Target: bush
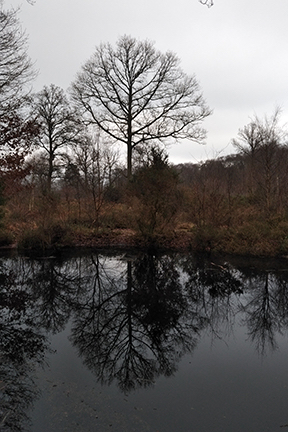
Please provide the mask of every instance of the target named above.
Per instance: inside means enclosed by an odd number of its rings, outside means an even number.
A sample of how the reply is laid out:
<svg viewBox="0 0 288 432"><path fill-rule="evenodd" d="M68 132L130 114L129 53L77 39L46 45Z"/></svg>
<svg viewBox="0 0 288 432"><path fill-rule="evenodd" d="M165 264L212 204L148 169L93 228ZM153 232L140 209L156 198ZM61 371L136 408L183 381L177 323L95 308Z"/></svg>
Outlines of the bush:
<svg viewBox="0 0 288 432"><path fill-rule="evenodd" d="M34 230L33 229L29 229L24 232L20 238L18 244L19 249L43 251L47 248L47 243L42 232L38 229Z"/></svg>
<svg viewBox="0 0 288 432"><path fill-rule="evenodd" d="M25 249L39 251L43 251L48 249L52 249L54 250L63 247L72 245L71 234L70 232L71 231L59 224L56 224L44 229L42 228L30 229L25 231L19 240L18 247L21 249Z"/></svg>
<svg viewBox="0 0 288 432"><path fill-rule="evenodd" d="M157 148L152 148L151 153L151 159L148 165L140 168L135 174L131 185L132 193L135 199L134 203L135 213L138 229L144 238L151 238L156 235L162 235L168 230L173 228L179 207L179 203L181 195L178 189L178 174L174 168L169 165L167 155Z"/></svg>
<svg viewBox="0 0 288 432"><path fill-rule="evenodd" d="M100 218L101 225L103 229L121 229L134 228L135 224L135 218L134 211L132 207L126 204L122 204L118 203L120 204L107 205L103 208L101 213Z"/></svg>
<svg viewBox="0 0 288 432"><path fill-rule="evenodd" d="M218 244L220 240L219 234L219 230L218 230L214 227L210 225L206 225L206 226L199 227L195 226L192 230L193 236L193 245L192 243L193 249L194 249L200 252L209 252L213 250L218 249Z"/></svg>
<svg viewBox="0 0 288 432"><path fill-rule="evenodd" d="M3 229L1 230L0 231L0 247L10 246L13 242L14 241L12 233L9 232L4 229Z"/></svg>

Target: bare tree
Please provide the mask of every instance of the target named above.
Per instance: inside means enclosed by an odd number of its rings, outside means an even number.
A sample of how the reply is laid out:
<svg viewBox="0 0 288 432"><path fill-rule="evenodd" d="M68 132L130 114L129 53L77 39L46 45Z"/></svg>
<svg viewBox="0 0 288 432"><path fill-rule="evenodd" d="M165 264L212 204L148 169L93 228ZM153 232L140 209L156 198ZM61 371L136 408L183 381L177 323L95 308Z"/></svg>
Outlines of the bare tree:
<svg viewBox="0 0 288 432"><path fill-rule="evenodd" d="M260 148L262 144L263 140L263 136L262 129L259 124L259 120L256 116L255 118L251 119L250 123L238 131L238 137L232 140L232 145L238 150L240 154L245 155L247 159L247 165L248 173L247 177L248 183L248 188L249 192L253 194L255 191L256 182L255 175L255 171L256 155Z"/></svg>
<svg viewBox="0 0 288 432"><path fill-rule="evenodd" d="M52 179L55 168L55 158L60 155L64 148L75 143L81 129L81 125L70 108L68 101L62 89L52 84L48 87L45 86L42 91L35 95L34 105L35 113L40 126L40 132L38 142L38 146L44 150L48 157L47 191L49 194L51 191L51 187Z"/></svg>
<svg viewBox="0 0 288 432"><path fill-rule="evenodd" d="M84 201L88 197L92 198L93 207L90 206L90 199L87 200L86 210L90 218L92 217L94 226L98 229L100 211L104 203L105 194L112 185L112 173L116 166L119 156L117 152L113 151L109 143L104 142L101 138L99 130L95 131L91 130L87 130L82 139L73 148L72 158L71 162L77 171L79 177L81 189L79 190L78 197L79 217L80 215L80 209L81 197ZM78 181L77 177L75 174L71 180Z"/></svg>
<svg viewBox="0 0 288 432"><path fill-rule="evenodd" d="M239 130L238 139L232 141L233 145L243 154L247 156L249 175L249 191L254 194L257 190L258 199L263 202L265 211L269 215L271 211L279 207L282 178L284 174L286 179L286 173L284 148L287 138L287 134L284 128L279 125L281 110L277 107L271 117L265 116L263 120L255 116L247 126Z"/></svg>
<svg viewBox="0 0 288 432"><path fill-rule="evenodd" d="M211 113L204 100L195 77L186 75L179 67L179 61L176 55L170 52L162 54L155 49L152 43L147 41L141 42L129 36L123 36L118 40L116 50L108 43L100 45L92 57L83 67L72 87L72 96L75 102L82 108L88 122L95 124L116 142L124 143L127 147L127 175L131 178L132 170L132 151L137 146L158 141L166 143L172 139L176 141L183 139L189 139L201 143L205 137L205 132L201 126L202 121Z"/></svg>
<svg viewBox="0 0 288 432"><path fill-rule="evenodd" d="M8 112L17 108L22 104L24 96L30 91L28 86L35 75L33 71L32 65L27 53L27 39L20 26L17 15L18 11L14 9L6 10L3 9L3 0L0 0L0 118Z"/></svg>

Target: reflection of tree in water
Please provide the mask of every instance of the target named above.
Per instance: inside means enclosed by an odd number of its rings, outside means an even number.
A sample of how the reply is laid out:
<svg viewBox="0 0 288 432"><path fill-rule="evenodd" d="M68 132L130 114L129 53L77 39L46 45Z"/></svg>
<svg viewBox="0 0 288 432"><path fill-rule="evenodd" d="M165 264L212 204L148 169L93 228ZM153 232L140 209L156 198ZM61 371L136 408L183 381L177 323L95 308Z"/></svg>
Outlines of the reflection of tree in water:
<svg viewBox="0 0 288 432"><path fill-rule="evenodd" d="M0 334L0 364L0 397L1 401L0 416L0 426L5 430L13 431L24 430L24 426L28 419L26 412L37 396L38 392L32 377L35 363L43 360L46 343L43 337L30 329L12 328L8 326L1 325Z"/></svg>
<svg viewBox="0 0 288 432"><path fill-rule="evenodd" d="M37 395L37 390L33 381L32 377L35 364L43 361L45 351L48 347L45 339L34 326L33 313L33 302L32 297L24 281L28 271L22 260L16 260L11 260L7 266L1 265L0 284L0 398L0 426L2 431L23 431L28 419L26 412L29 407Z"/></svg>
<svg viewBox="0 0 288 432"><path fill-rule="evenodd" d="M273 294L270 292L271 282L267 272L264 280L258 279L257 284L254 280L253 298L249 301L245 308L246 315L246 321L249 332L248 334L251 336L252 340L256 342L257 349L260 353L264 353L267 344L274 350L277 346L275 336L276 331L280 330L277 315L277 308L275 303Z"/></svg>
<svg viewBox="0 0 288 432"><path fill-rule="evenodd" d="M0 424L3 429L11 431L22 430L27 419L27 410L37 395L37 389L33 381L33 372L36 365L44 360L45 353L48 349L48 343L46 337L41 334L41 330L56 332L62 330L70 317L71 305L77 292L78 286L81 279L81 258L64 260L58 260L53 258L38 260L29 260L18 257L10 260L6 260L6 266L2 265L0 276L0 308L1 312L0 325L0 388L1 395L0 416Z"/></svg>
<svg viewBox="0 0 288 432"><path fill-rule="evenodd" d="M144 330L149 339L151 347L155 351L160 367L160 373L168 375L174 372L178 361L185 352L192 351L196 345L197 337L198 333L202 327L202 323L198 321L198 317L189 309L189 305L181 284L180 275L177 263L174 257L168 256L154 257L153 255L143 254L143 256L137 259L133 264L133 275L131 270L131 279L133 284L132 299L132 307L138 322Z"/></svg>
<svg viewBox="0 0 288 432"><path fill-rule="evenodd" d="M248 330L248 334L256 346L257 351L263 356L268 349L274 350L277 349L277 345L276 338L277 334L282 332L287 326L288 303L287 282L285 277L285 273L277 273L277 275L267 271L257 275L247 280L247 296L245 304L243 306L243 310L245 314L243 320L243 324L247 326Z"/></svg>
<svg viewBox="0 0 288 432"><path fill-rule="evenodd" d="M242 325L247 327L247 332L249 337L254 343L259 354L264 355L268 349L273 350L277 349L277 335L288 329L288 274L286 270L287 265L287 261L275 260L261 260L257 258L243 259L234 257L231 261L232 265L237 268L241 279L244 293L241 299L241 305L240 309L243 314Z"/></svg>
<svg viewBox="0 0 288 432"><path fill-rule="evenodd" d="M277 305L277 316L281 323L281 326L287 330L288 328L288 274L287 269L283 271L279 271L274 274L275 298Z"/></svg>
<svg viewBox="0 0 288 432"><path fill-rule="evenodd" d="M80 273L79 267L81 259L71 259L63 261L51 258L46 259L31 261L31 284L35 301L35 317L38 321L39 326L43 327L48 331L59 332L63 329L69 320L71 309L71 304L75 295L79 281Z"/></svg>
<svg viewBox="0 0 288 432"><path fill-rule="evenodd" d="M239 309L239 299L243 291L242 283L238 272L227 264L223 265L215 264L201 255L196 256L191 254L183 256L180 261L180 265L186 275L185 286L189 299L194 310L205 323L211 333L212 337L221 337L220 331L224 328L226 332L231 333L234 323L236 314Z"/></svg>
<svg viewBox="0 0 288 432"><path fill-rule="evenodd" d="M126 264L126 269L122 266L121 272L117 276L110 273L102 260L97 257L93 258L94 270L94 275L90 283L90 288L85 287L78 300L77 315L72 332L73 343L78 346L80 354L84 356L85 362L96 374L100 381L110 383L116 378L121 389L128 390L141 386L151 385L154 379L161 374L170 375L176 370L178 362L184 352L192 351L196 344L196 338L199 327L192 319L188 320L189 312L182 292L179 273L174 260L166 256L156 257L149 255L144 255L135 261L127 259Z"/></svg>

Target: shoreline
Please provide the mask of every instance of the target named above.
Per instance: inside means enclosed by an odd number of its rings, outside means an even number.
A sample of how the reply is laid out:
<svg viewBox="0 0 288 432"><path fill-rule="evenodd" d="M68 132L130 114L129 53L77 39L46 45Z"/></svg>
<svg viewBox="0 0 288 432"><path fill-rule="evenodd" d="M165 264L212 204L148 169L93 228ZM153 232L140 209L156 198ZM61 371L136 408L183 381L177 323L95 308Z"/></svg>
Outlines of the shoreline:
<svg viewBox="0 0 288 432"><path fill-rule="evenodd" d="M278 243L274 242L268 238L262 239L251 246L251 239L240 239L243 241L236 240L231 237L231 232L222 233L219 229L218 237L204 232L200 236L198 231L178 230L162 235L155 235L150 237L144 237L140 235L135 231L131 229L112 229L101 232L91 230L84 232L70 230L69 233L64 232L53 238L42 238L39 234L33 232L23 241L20 237L9 244L1 244L0 251L13 250L22 253L35 254L62 253L60 252L76 249L136 250L162 252L189 252L211 254L215 254L252 257L288 259L288 252L282 250Z"/></svg>

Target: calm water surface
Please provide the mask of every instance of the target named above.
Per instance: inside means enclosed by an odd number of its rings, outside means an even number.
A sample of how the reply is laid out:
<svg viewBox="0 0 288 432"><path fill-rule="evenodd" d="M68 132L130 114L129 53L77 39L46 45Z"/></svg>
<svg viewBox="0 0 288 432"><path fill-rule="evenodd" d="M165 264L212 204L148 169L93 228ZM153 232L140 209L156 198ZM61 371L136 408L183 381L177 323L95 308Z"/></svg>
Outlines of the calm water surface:
<svg viewBox="0 0 288 432"><path fill-rule="evenodd" d="M38 432L89 431L218 432L272 432L288 430L288 261L241 260L178 254L166 255L115 253L91 253L57 258L34 259L17 256L3 256L0 260L0 430Z"/></svg>

